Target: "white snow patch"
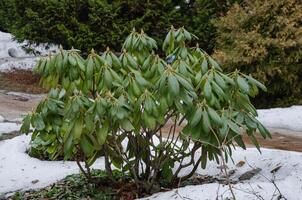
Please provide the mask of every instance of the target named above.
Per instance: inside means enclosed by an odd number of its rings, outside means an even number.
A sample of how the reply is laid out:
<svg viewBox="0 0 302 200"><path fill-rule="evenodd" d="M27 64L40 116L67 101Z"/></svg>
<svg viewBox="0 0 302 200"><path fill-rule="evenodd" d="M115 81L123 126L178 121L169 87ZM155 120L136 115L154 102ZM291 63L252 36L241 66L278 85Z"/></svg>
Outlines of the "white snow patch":
<svg viewBox="0 0 302 200"><path fill-rule="evenodd" d="M287 108L282 108L262 109L258 110L258 119L262 124L268 128L277 128L290 130L295 131L302 131L302 106L292 106Z"/></svg>
<svg viewBox="0 0 302 200"><path fill-rule="evenodd" d="M41 188L49 185L57 181L62 179L68 175L80 172L75 162L69 161L42 161L38 159L30 157L26 152L26 151L29 146L30 136L22 135L9 140L0 141L0 194L3 194L20 190L24 190ZM100 157L92 167L93 168L104 169L102 159ZM36 184L31 182L37 180L39 181Z"/></svg>
<svg viewBox="0 0 302 200"><path fill-rule="evenodd" d="M283 196L291 200L301 200L302 194L302 153L278 150L262 149L262 155L255 148L250 148L245 151L240 149L234 151L234 164L228 163L229 170L236 170L234 175L230 176L232 180L237 180L239 176L243 174L243 173L252 169L249 165L250 165L254 168L260 168L262 169L260 173L249 180L238 183L233 185L235 194L238 199L247 199L251 200L260 198L256 197L253 193L259 195L264 199L271 199L274 195L273 199L277 199L278 195L279 195L274 186L269 180L274 179ZM231 198L231 194L228 187L217 183L208 184L193 186L188 186L180 188L167 192L158 193L144 199L154 200L175 199L188 199L197 200L216 199L218 193L218 199L227 199L227 197ZM221 176L220 171L217 167L217 163L210 162L205 170L199 169L198 173L205 175ZM248 162L241 167L234 166L240 161L245 161L245 158ZM281 168L273 175L270 171L281 165ZM268 177L268 180L262 176Z"/></svg>
<svg viewBox="0 0 302 200"><path fill-rule="evenodd" d="M18 69L31 70L35 65L37 61L38 57L35 57L35 55L30 53L25 52L23 48L21 47L28 44L27 40L22 43L18 43L17 41L13 40L13 36L11 34L2 32L0 30L0 71L4 71L4 72L13 70ZM38 52L43 56L48 55L49 52L57 52L58 50L58 46L54 45L50 45L43 44L39 45L31 45L31 48ZM10 57L9 53L8 52L9 49L14 49L15 53L18 56L15 58ZM2 63L1 61L2 58Z"/></svg>
<svg viewBox="0 0 302 200"><path fill-rule="evenodd" d="M3 72L8 72L14 70L22 69L23 70L32 70L32 69L35 65L37 61L37 58L26 58L24 59L17 60L19 59L17 59L6 62L0 65L0 71Z"/></svg>
<svg viewBox="0 0 302 200"><path fill-rule="evenodd" d="M26 98L31 99L41 98L45 97L45 94L32 94L20 92L9 92L5 93L5 94L13 96Z"/></svg>
<svg viewBox="0 0 302 200"><path fill-rule="evenodd" d="M13 40L13 36L11 34L2 32L0 30L0 58L2 58L9 57L8 50L8 49L13 48L15 49L17 54L20 56L26 56L26 53L20 47L21 45L15 41Z"/></svg>
<svg viewBox="0 0 302 200"><path fill-rule="evenodd" d="M21 125L21 124L16 123L4 122L2 123L0 123L0 135L2 135L4 133L9 133L13 131L18 131L20 129Z"/></svg>

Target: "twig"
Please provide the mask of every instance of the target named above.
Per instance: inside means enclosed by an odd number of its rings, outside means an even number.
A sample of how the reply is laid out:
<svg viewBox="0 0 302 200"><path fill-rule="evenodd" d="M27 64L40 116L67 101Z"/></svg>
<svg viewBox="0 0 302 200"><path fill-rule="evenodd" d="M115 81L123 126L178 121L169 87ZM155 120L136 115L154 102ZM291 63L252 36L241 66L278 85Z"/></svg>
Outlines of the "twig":
<svg viewBox="0 0 302 200"><path fill-rule="evenodd" d="M281 192L279 188L276 184L274 180L270 179L261 173L258 174L260 175L273 184L276 190L278 191L279 195L278 199L281 200L281 199L286 200L288 199L281 193ZM247 160L245 157L245 161L250 168L255 169ZM274 193L275 193L274 191L273 195L274 197Z"/></svg>

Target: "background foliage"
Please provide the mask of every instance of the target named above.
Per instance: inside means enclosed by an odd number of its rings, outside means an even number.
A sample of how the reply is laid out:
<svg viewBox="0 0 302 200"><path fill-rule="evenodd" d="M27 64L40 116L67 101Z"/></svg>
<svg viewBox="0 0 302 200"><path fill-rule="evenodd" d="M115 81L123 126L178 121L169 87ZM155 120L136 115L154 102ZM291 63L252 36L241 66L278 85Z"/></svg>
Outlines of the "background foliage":
<svg viewBox="0 0 302 200"><path fill-rule="evenodd" d="M178 27L183 24L190 31L194 31L199 38L199 42L201 47L210 53L214 46L215 29L210 20L223 15L234 2L241 2L241 0L193 0L189 1L181 0L154 0L150 1L134 0L130 1L124 0L66 0L62 1L58 0L50 0L46 1L36 0L9 0L0 2L6 6L0 6L0 29L8 30L14 34L18 40L28 40L35 43L42 43L46 42L51 43L61 44L66 48L74 47L86 52L93 48L100 51L109 46L117 51L121 49L120 45L129 32L135 27L139 30L140 28L153 35L156 41L160 42L159 38L164 36L171 23Z"/></svg>
<svg viewBox="0 0 302 200"><path fill-rule="evenodd" d="M246 73L250 73L255 77L265 83L269 90L267 94L263 94L253 102L259 107L287 106L292 104L301 103L302 91L302 14L302 2L299 0L258 0L254 1L247 1L244 6L234 5L230 10L226 16L219 19L216 24L218 35L217 49L215 56L226 69L231 71L237 68Z"/></svg>
<svg viewBox="0 0 302 200"><path fill-rule="evenodd" d="M13 0L9 0L7 1L3 0L1 1L0 2L0 31L7 31L12 29L12 25L11 21L15 18L13 17L15 14L14 6L14 2Z"/></svg>

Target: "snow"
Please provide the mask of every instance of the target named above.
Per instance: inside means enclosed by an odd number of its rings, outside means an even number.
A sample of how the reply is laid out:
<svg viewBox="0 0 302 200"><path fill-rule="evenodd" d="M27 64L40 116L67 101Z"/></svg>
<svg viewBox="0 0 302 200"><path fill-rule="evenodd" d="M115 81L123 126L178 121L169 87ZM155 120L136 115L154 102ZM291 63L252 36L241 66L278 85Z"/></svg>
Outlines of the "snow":
<svg viewBox="0 0 302 200"><path fill-rule="evenodd" d="M22 135L12 139L3 141L0 142L0 197L2 193L3 194L15 191L41 188L62 179L68 175L80 172L75 162L69 161L42 161L31 157L25 152L29 146L30 136ZM96 168L104 168L102 163L102 157L91 167ZM35 183L37 179L39 182Z"/></svg>
<svg viewBox="0 0 302 200"><path fill-rule="evenodd" d="M5 33L0 31L0 71L4 72L9 71L16 69L19 69L30 70L34 67L36 62L37 62L38 57L34 56L36 55L26 53L21 47L28 44L27 40L26 42L20 43L14 40L12 35L8 33ZM31 45L32 48L43 56L47 55L50 52L56 52L58 49L58 47L54 45L50 45L42 44L40 45ZM8 54L9 49L13 50L16 55L16 58L14 58L10 57L9 52Z"/></svg>
<svg viewBox="0 0 302 200"><path fill-rule="evenodd" d="M265 127L270 128L274 128L285 129L295 131L302 132L302 106L292 106L287 108L282 108L262 109L258 110L258 119Z"/></svg>
<svg viewBox="0 0 302 200"><path fill-rule="evenodd" d="M32 69L35 65L37 61L37 58L27 58L23 59L17 60L16 59L6 62L0 65L0 71L4 72L8 72L9 71L21 69L24 70L32 70Z"/></svg>
<svg viewBox="0 0 302 200"><path fill-rule="evenodd" d="M273 179L283 195L288 199L293 200L298 200L302 195L302 153L277 150L262 149L262 155L255 148L250 148L245 151L240 149L234 150L234 163L228 162L228 169L236 171L230 178L236 181L240 175L254 168L262 168L260 174L254 176L252 179L242 182L233 185L237 199L257 199L255 195L250 193L251 191L260 195L265 199L271 199L276 188L264 176L269 179ZM9 140L1 141L0 146L0 195L19 190L24 190L41 188L51 184L63 178L68 175L79 172L78 168L75 162L67 161L42 161L31 157L25 152L29 146L30 136L22 135ZM193 186L188 186L167 192L154 194L154 195L144 199L152 199L156 200L167 199L195 199L193 200L213 199L217 196L225 198L231 195L227 186L215 183ZM209 162L206 169L198 169L197 173L205 175L213 176L218 178L222 176L220 170L215 162ZM93 167L96 168L104 169L103 158L99 158ZM274 175L270 171L281 165L281 167ZM244 161L245 163L242 167L236 166L239 161ZM36 179L39 182L35 183ZM181 173L187 173L186 171Z"/></svg>
<svg viewBox="0 0 302 200"><path fill-rule="evenodd" d="M0 123L0 136L4 133L9 133L14 131L18 131L20 129L21 125L21 124L6 122L2 122L4 123Z"/></svg>
<svg viewBox="0 0 302 200"><path fill-rule="evenodd" d="M11 34L2 32L0 30L0 58L2 58L9 57L8 50L8 49L13 48L15 49L17 54L20 56L26 56L26 54L20 47L21 45L15 41L13 41L13 36Z"/></svg>
<svg viewBox="0 0 302 200"><path fill-rule="evenodd" d="M20 92L6 92L5 94L7 95L19 97L30 99L36 99L36 98L40 99L45 97L45 94L32 94Z"/></svg>
<svg viewBox="0 0 302 200"><path fill-rule="evenodd" d="M238 180L238 177L245 172L255 168L260 168L262 169L260 173L249 180L237 183L233 185L235 196L239 199L247 199L251 200L260 198L255 196L255 194L259 195L264 199L272 199L277 199L278 193L273 183L268 180L274 180L282 195L286 197L289 200L301 200L302 194L302 153L277 150L262 149L262 155L255 148L250 148L245 151L240 149L234 150L234 163L228 163L229 170L236 170L234 175L230 176L232 180ZM167 192L158 193L145 199L155 200L170 199L182 199L203 200L210 199L208 200L217 199L225 199L232 197L228 187L229 186L216 183L207 184L194 186L188 186L180 188ZM198 173L217 177L221 176L216 163L210 162L205 170L199 169ZM245 161L246 163L241 167L237 167L236 164L240 161ZM274 174L270 172L272 170L279 166L282 167Z"/></svg>

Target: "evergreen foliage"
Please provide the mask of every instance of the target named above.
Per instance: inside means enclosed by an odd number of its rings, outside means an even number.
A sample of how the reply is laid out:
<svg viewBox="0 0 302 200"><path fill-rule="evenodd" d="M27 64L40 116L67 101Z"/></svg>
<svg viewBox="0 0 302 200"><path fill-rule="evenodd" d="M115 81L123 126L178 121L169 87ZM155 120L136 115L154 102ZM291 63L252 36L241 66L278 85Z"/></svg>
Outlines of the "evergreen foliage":
<svg viewBox="0 0 302 200"><path fill-rule="evenodd" d="M177 27L183 25L187 27L189 31L194 31L199 38L200 46L208 52L211 52L214 46L214 42L215 30L211 20L225 13L232 3L240 0L193 0L189 1L183 0L155 0L149 1L143 0L110 0L50 0L46 1L36 0L5 0L2 4L14 5L14 11L5 9L8 6L0 7L0 22L3 21L5 30L9 30L19 41L28 40L34 43L54 43L63 45L64 48L70 49L72 46L85 52L93 48L98 52L108 46L117 51L121 48L123 40L134 26L138 30L143 29L147 32L153 35L157 42L161 42L160 38L165 36L165 32L172 23ZM13 17L8 18L11 14Z"/></svg>
<svg viewBox="0 0 302 200"><path fill-rule="evenodd" d="M218 46L216 51L215 56L223 65L227 70L232 71L237 68L246 73L252 75L266 84L269 89L268 94L263 94L253 101L260 107L286 106L298 103L302 103L302 36L302 2L299 0L253 0L245 2L245 6L234 5L225 17L220 18L216 24L218 32L217 43Z"/></svg>

